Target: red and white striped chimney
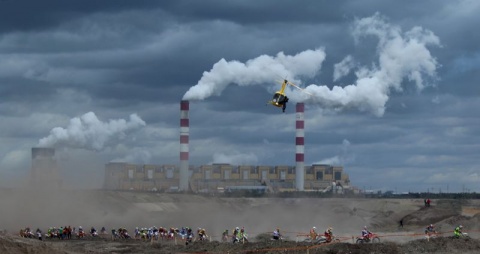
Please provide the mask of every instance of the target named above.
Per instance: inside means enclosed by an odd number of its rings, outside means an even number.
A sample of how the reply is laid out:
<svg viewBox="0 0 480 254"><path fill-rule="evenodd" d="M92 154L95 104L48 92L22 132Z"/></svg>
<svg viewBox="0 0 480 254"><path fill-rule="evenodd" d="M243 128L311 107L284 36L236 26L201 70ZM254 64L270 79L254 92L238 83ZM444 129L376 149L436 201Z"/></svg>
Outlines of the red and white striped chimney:
<svg viewBox="0 0 480 254"><path fill-rule="evenodd" d="M188 181L189 159L189 101L185 100L182 100L180 106L181 111L180 120L180 159L179 190L181 191L188 191Z"/></svg>
<svg viewBox="0 0 480 254"><path fill-rule="evenodd" d="M304 164L304 138L305 134L304 129L304 103L297 103L296 106L296 163L296 189L299 191L304 191L304 177L305 173Z"/></svg>

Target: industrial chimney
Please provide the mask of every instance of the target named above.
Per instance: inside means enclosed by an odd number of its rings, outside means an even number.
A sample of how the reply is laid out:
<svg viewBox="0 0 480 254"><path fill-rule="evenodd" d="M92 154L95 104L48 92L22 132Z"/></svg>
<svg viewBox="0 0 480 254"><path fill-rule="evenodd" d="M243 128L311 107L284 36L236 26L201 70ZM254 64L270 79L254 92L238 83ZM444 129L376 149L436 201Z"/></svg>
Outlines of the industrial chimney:
<svg viewBox="0 0 480 254"><path fill-rule="evenodd" d="M305 135L304 128L304 103L297 103L296 106L296 163L296 189L299 191L304 191L304 176L305 172L304 163L304 133Z"/></svg>
<svg viewBox="0 0 480 254"><path fill-rule="evenodd" d="M182 100L180 106L181 111L180 122L180 164L179 187L179 191L188 191L188 187L189 185L188 181L189 159L189 101L185 100Z"/></svg>

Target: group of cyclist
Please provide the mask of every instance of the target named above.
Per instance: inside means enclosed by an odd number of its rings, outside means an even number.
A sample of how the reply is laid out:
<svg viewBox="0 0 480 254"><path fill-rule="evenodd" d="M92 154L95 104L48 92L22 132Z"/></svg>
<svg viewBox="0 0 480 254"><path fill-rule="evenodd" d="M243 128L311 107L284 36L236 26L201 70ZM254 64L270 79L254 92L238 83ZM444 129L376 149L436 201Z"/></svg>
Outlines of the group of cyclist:
<svg viewBox="0 0 480 254"><path fill-rule="evenodd" d="M426 237L431 237L436 235L437 234L438 234L436 230L435 231L435 227L432 223L425 228L425 233ZM461 236L466 236L467 234L463 232L463 227L462 225L458 225L458 226L454 228L453 235L456 238L463 237Z"/></svg>
<svg viewBox="0 0 480 254"><path fill-rule="evenodd" d="M198 238L195 238L194 230L189 227L182 227L181 229L172 227L168 228L160 227L158 228L154 226L149 228L140 228L136 227L133 238L141 240L160 240L158 239L167 240L173 240L177 237L181 238L181 239L186 241L187 244L195 240L200 241L204 241L208 239L208 236L205 229L199 227L196 232Z"/></svg>
<svg viewBox="0 0 480 254"><path fill-rule="evenodd" d="M333 229L332 227L328 227L323 234L324 239L325 238L327 243L331 242L333 239ZM364 227L361 232L361 238L363 238L367 243L370 239L370 237L374 234L368 230L366 225ZM454 233L454 237L458 238L464 236L468 235L467 234L462 232L464 226L460 225L456 227L455 228L453 232ZM425 229L425 234L429 237L433 235L436 235L437 233L433 224L429 224ZM317 227L312 227L309 234L310 239L314 240L317 239L322 236L322 235L317 233L316 228ZM273 239L280 239L276 236L279 235L279 231L274 231L273 234Z"/></svg>
<svg viewBox="0 0 480 254"><path fill-rule="evenodd" d="M169 240L175 239L176 236L188 242L210 240L204 228L198 228L196 232L197 239L192 229L188 227L176 228L166 228L160 227L140 228L136 227L133 239L148 240L157 240L161 238ZM71 239L73 235L79 238L83 238L87 236L95 237L99 236L96 229L93 227L86 233L80 225L78 228L67 226L63 227L50 227L44 235L39 228L33 233L29 227L20 230L20 237L37 238L43 241L43 237L50 238L57 238L63 240ZM231 235L227 229L222 234L222 242L228 242L230 238L232 243L240 242L244 243L249 241L244 227L235 227ZM333 228L329 226L322 234L317 233L317 228L313 226L308 234L312 242L320 237L324 238L327 243L331 242L334 238L333 232ZM112 229L112 240L120 238L127 239L131 238L126 227L117 229ZM429 224L425 229L425 235L428 237L435 236L437 233L433 224ZM462 232L464 226L460 225L453 230L454 237L459 238L468 234ZM361 237L367 241L372 234L365 225L361 232ZM272 240L282 240L283 237L278 227L272 233ZM100 231L100 235L107 235L106 230L104 226Z"/></svg>
<svg viewBox="0 0 480 254"><path fill-rule="evenodd" d="M333 228L329 226L324 232L323 235L323 237L325 237L327 243L331 242L333 239ZM321 234L317 233L317 230L315 226L313 227L312 227L309 233L309 236L312 241L316 240L317 238L322 236Z"/></svg>
<svg viewBox="0 0 480 254"><path fill-rule="evenodd" d="M241 228L241 229L238 227L236 227L233 231L231 235L229 235L229 233L228 229L223 232L222 235L222 241L224 242L228 242L228 239L231 238L231 241L234 243L242 242L243 243L248 242L248 238L244 227Z"/></svg>
<svg viewBox="0 0 480 254"><path fill-rule="evenodd" d="M57 238L63 240L69 240L74 237L79 238L83 238L86 236L86 232L83 230L82 226L77 227L79 228L68 226L63 226L59 227L49 227L44 235L42 231L39 227L34 232L28 227L20 230L19 235L26 238L37 238L42 241L44 237L54 239L52 238ZM90 231L90 236L98 236L96 230L92 227Z"/></svg>

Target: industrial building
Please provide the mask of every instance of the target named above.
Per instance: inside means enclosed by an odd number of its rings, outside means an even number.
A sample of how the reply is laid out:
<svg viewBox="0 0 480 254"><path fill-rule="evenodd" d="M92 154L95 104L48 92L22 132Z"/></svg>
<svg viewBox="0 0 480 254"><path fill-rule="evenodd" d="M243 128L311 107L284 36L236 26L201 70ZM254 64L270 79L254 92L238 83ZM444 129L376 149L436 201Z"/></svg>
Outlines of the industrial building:
<svg viewBox="0 0 480 254"><path fill-rule="evenodd" d="M125 163L108 163L105 168L105 180L104 187L108 189L174 191L213 192L234 188L245 189L261 187L273 192L293 190L302 191L324 191L348 188L350 183L348 175L344 172L342 167L327 165L319 165L305 166L304 162L305 146L305 122L304 118L305 107L304 103L297 103L295 117L296 130L295 135L295 166L253 166L222 164L204 165L196 167L189 164L189 133L190 129L189 112L189 101L182 100L180 104L180 122L179 155L180 161L179 166L173 165L137 165Z"/></svg>
<svg viewBox="0 0 480 254"><path fill-rule="evenodd" d="M220 164L194 166L189 164L189 101L180 101L180 122L179 155L180 161L178 165L139 165L122 162L113 162L106 164L105 171L104 188L112 190L172 191L215 192L236 189L263 189L270 192L293 191L321 191L325 192L331 190L338 192L350 187L350 181L348 175L344 172L343 167L322 164L305 166L305 133L304 129L305 125L304 114L305 107L303 103L296 103L295 154L291 154L295 159L295 166L240 165ZM56 187L61 187L61 180L55 157L55 148L32 148L32 183L39 185L48 183Z"/></svg>
<svg viewBox="0 0 480 254"><path fill-rule="evenodd" d="M234 187L242 187L265 186L272 192L287 191L296 190L296 167L292 166L246 166L244 165L236 166L228 164L212 164L214 165L190 166L188 170L188 191L199 192L213 192L222 191ZM104 189L121 190L166 191L175 191L182 190L180 187L180 168L174 165L139 165L114 162L106 164L105 169ZM313 165L304 167L304 184L305 191L325 191L330 190L332 186L339 187L348 188L350 183L348 175L343 171L343 167L332 166L328 165Z"/></svg>

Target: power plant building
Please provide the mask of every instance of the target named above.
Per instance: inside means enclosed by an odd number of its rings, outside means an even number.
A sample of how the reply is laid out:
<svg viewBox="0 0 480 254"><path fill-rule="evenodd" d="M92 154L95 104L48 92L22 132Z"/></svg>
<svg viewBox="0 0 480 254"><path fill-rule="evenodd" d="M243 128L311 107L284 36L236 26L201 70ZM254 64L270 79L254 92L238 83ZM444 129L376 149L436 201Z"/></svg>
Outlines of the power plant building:
<svg viewBox="0 0 480 254"><path fill-rule="evenodd" d="M197 192L215 192L233 187L242 187L265 186L272 192L289 191L293 191L297 189L296 176L297 167L293 166L248 166L244 165L238 166L227 164L212 164L214 165L189 166L188 171L188 191ZM104 188L114 190L164 191L185 191L180 186L180 167L173 165L138 165L126 163L113 162L105 165L105 177ZM332 184L336 186L348 187L350 183L349 176L343 171L343 167L323 165L304 166L304 191L323 191L332 188Z"/></svg>
<svg viewBox="0 0 480 254"><path fill-rule="evenodd" d="M286 191L324 191L341 188L348 188L350 183L348 175L344 172L342 167L327 165L319 165L305 166L305 115L305 104L301 103L296 103L295 162L295 166L263 166L222 164L204 165L196 167L189 164L189 141L190 137L189 106L189 101L183 99L180 103L180 121L179 154L180 160L179 165L137 165L125 163L108 163L105 167L105 180L104 185L105 189L126 190L173 191L213 192L230 188L243 188L247 189L262 186L271 192Z"/></svg>

